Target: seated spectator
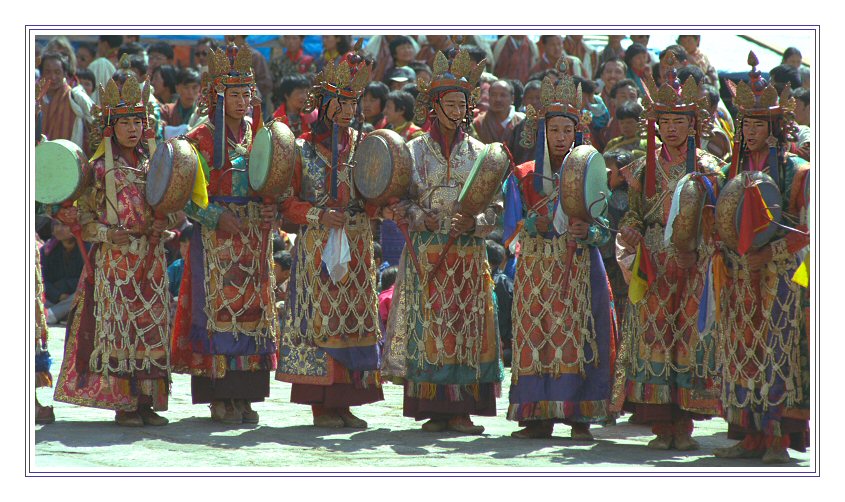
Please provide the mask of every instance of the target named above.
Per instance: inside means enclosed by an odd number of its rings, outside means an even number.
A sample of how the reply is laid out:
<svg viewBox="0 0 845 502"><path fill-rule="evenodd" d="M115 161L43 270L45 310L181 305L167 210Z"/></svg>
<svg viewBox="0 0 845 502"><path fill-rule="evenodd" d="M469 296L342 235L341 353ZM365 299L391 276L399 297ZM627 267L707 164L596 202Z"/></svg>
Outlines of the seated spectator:
<svg viewBox="0 0 845 502"><path fill-rule="evenodd" d="M201 77L194 68L184 68L178 72L176 88L178 99L173 103L161 104L161 117L167 127L164 137L169 138L187 133L192 116L196 113L196 107L200 92Z"/></svg>
<svg viewBox="0 0 845 502"><path fill-rule="evenodd" d="M96 58L97 52L96 44L87 42L79 42L76 52L77 70L82 69L87 69L89 64Z"/></svg>
<svg viewBox="0 0 845 502"><path fill-rule="evenodd" d="M379 304L378 313L381 332L385 334L390 311L392 304L392 298L394 293L395 283L398 272L398 267L394 266L386 268L381 276L378 299Z"/></svg>
<svg viewBox="0 0 845 502"><path fill-rule="evenodd" d="M48 324L55 324L65 320L72 306L81 274L84 266L84 262L75 237L71 232L69 227L57 220L53 220L52 227L53 236L41 249L41 263L45 297L45 313Z"/></svg>
<svg viewBox="0 0 845 502"><path fill-rule="evenodd" d="M494 301L497 311L499 331L505 366L510 366L511 362L512 332L512 323L513 281L503 271L506 256L504 247L495 241L487 239L486 244L487 254L492 276L494 283Z"/></svg>
<svg viewBox="0 0 845 502"><path fill-rule="evenodd" d="M646 154L647 146L647 140L639 135L639 120L643 110L642 106L635 101L629 101L622 104L616 108L616 114L615 118L619 128L621 135L610 140L605 147L605 152L610 153L619 150L630 152L634 158L642 157Z"/></svg>
<svg viewBox="0 0 845 502"><path fill-rule="evenodd" d="M411 68L407 66L397 67L392 68L385 73L384 83L388 86L390 91L401 90L407 83L416 83L416 74Z"/></svg>
<svg viewBox="0 0 845 502"><path fill-rule="evenodd" d="M603 155L609 171L608 177L609 181L608 185L611 191L608 211L609 227L618 228L619 223L629 209L628 198L628 183L626 177L630 177L632 173L627 172L634 159L630 152L620 150L608 151ZM621 321L627 302L627 293L628 287L622 270L616 258L616 233L611 231L611 237L606 245L601 247L601 252L612 291L614 304L617 311L617 319Z"/></svg>
<svg viewBox="0 0 845 502"><path fill-rule="evenodd" d="M385 118L387 122L386 127L396 132L404 138L406 142L423 134L422 129L413 124L412 120L414 115L415 103L414 97L410 93L402 91L392 91L388 94L384 112Z"/></svg>
<svg viewBox="0 0 845 502"><path fill-rule="evenodd" d="M386 121L383 114L383 110L386 103L387 96L390 90L386 84L378 81L374 81L369 83L365 89L361 99L361 108L364 118L364 122L371 124L374 129L380 129L385 127Z"/></svg>
<svg viewBox="0 0 845 502"><path fill-rule="evenodd" d="M605 151L607 148L607 143L611 140L622 135L617 119L615 117L616 111L621 105L630 101L638 102L639 92L634 81L626 78L616 82L610 90L608 94L610 101L607 106L611 109L615 110L607 126L601 129L591 125L593 145L600 151Z"/></svg>
<svg viewBox="0 0 845 502"><path fill-rule="evenodd" d="M432 77L432 71L430 67L424 63L419 61L413 61L407 66L415 72L417 82L430 82Z"/></svg>
<svg viewBox="0 0 845 502"><path fill-rule="evenodd" d="M793 90L792 97L796 98L795 119L798 125L798 139L792 146L791 151L796 154L809 161L810 159L810 144L812 136L812 132L810 126L810 91L804 87Z"/></svg>
<svg viewBox="0 0 845 502"><path fill-rule="evenodd" d="M783 90L787 84L790 84L793 90L802 87L802 81L797 68L787 64L782 64L770 70L769 74L770 74L771 83L776 89L779 94L783 92Z"/></svg>
<svg viewBox="0 0 845 502"><path fill-rule="evenodd" d="M175 260L167 267L167 271L171 296L175 299L178 298L184 266L184 257L187 256L190 250L190 242L193 232L193 225L188 225L180 232L179 239L179 258Z"/></svg>
<svg viewBox="0 0 845 502"><path fill-rule="evenodd" d="M273 254L275 280L276 284L276 290L275 290L277 306L279 302L286 302L292 263L292 255L287 251L281 250Z"/></svg>
<svg viewBox="0 0 845 502"><path fill-rule="evenodd" d="M640 93L645 93L643 79L647 71L650 71L649 63L650 59L649 53L645 46L635 43L626 49L625 62L628 69L626 77L634 82Z"/></svg>
<svg viewBox="0 0 845 502"><path fill-rule="evenodd" d="M707 83L714 86L718 90L720 85L717 73L715 67L710 63L709 59L699 48L701 39L700 35L679 35L677 39L677 43L684 47L688 57L688 63L698 66L704 72Z"/></svg>
<svg viewBox="0 0 845 502"><path fill-rule="evenodd" d="M281 103L282 97L281 83L284 78L299 75L306 75L316 73L316 66L314 63L314 57L304 53L302 46L305 36L303 35L285 35L281 37L284 52L270 62L270 71L275 84L273 90L274 102Z"/></svg>
<svg viewBox="0 0 845 502"><path fill-rule="evenodd" d="M474 120L473 124L481 142L488 144L495 142L500 142L506 144L511 144L513 140L513 132L516 126L524 120L525 116L523 112L516 112L514 105L514 87L508 80L498 80L489 87L489 103L488 110L480 115Z"/></svg>
<svg viewBox="0 0 845 502"><path fill-rule="evenodd" d="M156 42L147 49L147 53L149 57L150 72L155 71L156 68L163 65L173 65L173 46L165 42Z"/></svg>
<svg viewBox="0 0 845 502"><path fill-rule="evenodd" d="M95 90L96 86L96 79L93 73L90 70L81 68L77 70L76 76L78 84L83 88L88 96L91 97Z"/></svg>
<svg viewBox="0 0 845 502"><path fill-rule="evenodd" d="M787 64L796 68L797 69L801 67L802 61L802 54L798 48L792 47L788 47L784 52L782 58L782 64Z"/></svg>
<svg viewBox="0 0 845 502"><path fill-rule="evenodd" d="M307 78L302 75L291 75L283 78L277 87L276 98L280 103L273 116L289 126L295 137L311 131L310 125L317 119L317 109L307 114L302 112L306 101L310 84Z"/></svg>
<svg viewBox="0 0 845 502"><path fill-rule="evenodd" d="M539 57L539 52L536 44L531 41L527 35L504 35L494 45L493 51L495 60L494 74L501 78L518 80L525 83L528 79L532 68L536 63Z"/></svg>
<svg viewBox="0 0 845 502"><path fill-rule="evenodd" d="M176 96L176 89L177 77L175 69L169 65L162 65L151 71L151 83L153 87L153 93L155 97L161 104L172 103Z"/></svg>

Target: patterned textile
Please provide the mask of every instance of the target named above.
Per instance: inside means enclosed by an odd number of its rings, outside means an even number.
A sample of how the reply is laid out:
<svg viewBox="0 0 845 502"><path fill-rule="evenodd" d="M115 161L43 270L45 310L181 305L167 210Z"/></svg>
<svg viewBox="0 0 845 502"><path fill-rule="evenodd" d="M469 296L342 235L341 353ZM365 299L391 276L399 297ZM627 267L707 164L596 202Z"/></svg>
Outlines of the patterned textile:
<svg viewBox="0 0 845 502"><path fill-rule="evenodd" d="M36 387L51 387L53 383L51 375L49 371L49 361L44 359L50 358L47 350L48 328L44 308L44 287L41 274L40 253L37 245L36 247L35 254L35 339L36 373L35 377L36 383ZM39 368L39 362L43 360L46 364L47 368Z"/></svg>
<svg viewBox="0 0 845 502"><path fill-rule="evenodd" d="M713 243L706 237L712 234L712 214L705 212L702 224L702 234L705 238L698 250L698 263L685 271L676 265L674 248L664 244L664 230L676 184L685 173L684 158L673 165L667 162L659 149L656 153L658 192L653 198L646 198L642 190L646 157L640 158L633 165L635 182L629 189L630 209L620 224L621 228L629 226L641 232L656 274L656 280L650 285L641 301L627 306L614 390L614 409L620 409L623 401L648 404L676 404L680 409L703 415L715 415L719 413L718 390L720 377L716 363L717 337L713 330L703 334L698 331L699 302L704 285L704 274L714 250ZM707 153L696 150L696 169L701 172L718 172L725 164Z"/></svg>
<svg viewBox="0 0 845 502"><path fill-rule="evenodd" d="M747 256L741 257L727 249L723 250L726 278L721 294L720 331L724 334L719 353L723 362L723 383L721 396L726 420L733 426L761 432L767 436L786 436L781 424L787 419L798 420L806 429L801 442L792 441L789 446L802 452L807 443L809 411L809 343L805 305L809 303L808 292L791 280L802 259L797 253L809 244L809 236L780 232L770 244L773 254L772 261L756 274L747 269ZM784 179L783 199L788 208L784 213L785 224L806 230L806 214L791 195L792 181L797 171L807 168L807 162L790 154L782 166Z"/></svg>
<svg viewBox="0 0 845 502"><path fill-rule="evenodd" d="M237 141L229 132L227 139L227 154L222 169L211 168L208 178L209 205L202 209L191 201L184 210L196 224L183 273L173 335L173 372L218 379L225 378L228 371L269 371L276 368L276 341L279 331L274 299L275 278L272 261L272 242L267 231L261 228L260 203L257 198L250 198L247 151L251 143L251 128L244 121ZM204 124L188 135L205 161L213 157L212 126ZM220 215L227 209L241 220L243 230L236 235L216 229Z"/></svg>
<svg viewBox="0 0 845 502"><path fill-rule="evenodd" d="M407 253L403 253L388 324L384 370L390 377L407 379L406 398L453 402L460 401L470 394L478 400L486 384L494 384L497 388L503 374L493 297L493 285L486 256L486 246L483 237L491 230L496 218L492 211L476 216L475 234L459 236L445 258L443 266L432 276L424 280L416 275ZM448 230L459 190L484 145L470 137L465 137L453 146L447 163L440 144L428 133L408 143L414 162L409 213L412 244L427 275L431 272L449 238ZM428 232L423 222L425 211L436 211L441 221L440 231Z"/></svg>
<svg viewBox="0 0 845 502"><path fill-rule="evenodd" d="M170 368L170 356L168 332L170 325L168 283L163 242L156 246L150 270L143 269L149 247L147 235L152 213L144 198L144 186L148 164L144 159L137 169L115 154L116 211L118 222L131 233L130 244L118 246L107 241L105 182L104 178L105 162L101 157L94 162L95 183L78 201L79 217L86 240L96 243L90 255L94 271L86 270L83 274L69 319L63 363L55 395L56 400L86 406L128 411L137 410L139 395L151 396L155 410L166 410Z"/></svg>
<svg viewBox="0 0 845 502"><path fill-rule="evenodd" d="M309 132L297 141L296 165L291 190L282 201L281 208L286 219L300 225L290 283L288 319L280 345L280 361L276 379L297 384L330 385L336 383L352 383L362 387L378 385L379 352L378 345L380 339L376 271L373 261L373 239L369 219L377 209L366 205L356 194L347 162L354 155L355 132L347 128L339 144L338 200L330 199L331 152L323 142L331 136L314 137ZM337 283L332 281L321 258L329 236L329 229L319 223L319 213L324 207L344 211L349 219L344 229L348 238L351 258L346 276Z"/></svg>

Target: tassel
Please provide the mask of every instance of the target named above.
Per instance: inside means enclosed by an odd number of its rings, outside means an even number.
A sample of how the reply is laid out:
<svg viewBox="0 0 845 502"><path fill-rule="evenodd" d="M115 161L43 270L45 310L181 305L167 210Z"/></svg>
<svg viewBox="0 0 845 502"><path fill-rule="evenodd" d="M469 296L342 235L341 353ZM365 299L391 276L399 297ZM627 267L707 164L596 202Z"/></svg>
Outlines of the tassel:
<svg viewBox="0 0 845 502"><path fill-rule="evenodd" d="M778 160L778 151L776 146L770 146L768 156L767 162L769 167L770 175L777 186L780 187L780 182Z"/></svg>
<svg viewBox="0 0 845 502"><path fill-rule="evenodd" d="M647 123L647 155L645 179L645 192L647 197L653 197L656 192L656 176L655 172L656 168L656 162L655 119L649 119Z"/></svg>
<svg viewBox="0 0 845 502"><path fill-rule="evenodd" d="M339 160L338 145L338 136L339 128L337 124L333 122L332 129L332 156L331 189L331 195L332 199L337 200L338 198L338 164Z"/></svg>
<svg viewBox="0 0 845 502"><path fill-rule="evenodd" d="M223 167L226 148L225 115L225 98L223 93L218 92L217 97L217 102L213 122L214 129L213 136L213 166L218 169Z"/></svg>
<svg viewBox="0 0 845 502"><path fill-rule="evenodd" d="M538 133L535 149L535 166L533 180L534 188L537 193L543 195L544 160L546 145L545 117L540 117L538 125Z"/></svg>
<svg viewBox="0 0 845 502"><path fill-rule="evenodd" d="M253 121L252 126L253 138L257 133L264 125L263 121L262 106L260 100L258 103L253 105Z"/></svg>
<svg viewBox="0 0 845 502"><path fill-rule="evenodd" d="M686 170L687 173L691 173L695 171L696 163L696 139L694 135L689 135L687 143Z"/></svg>

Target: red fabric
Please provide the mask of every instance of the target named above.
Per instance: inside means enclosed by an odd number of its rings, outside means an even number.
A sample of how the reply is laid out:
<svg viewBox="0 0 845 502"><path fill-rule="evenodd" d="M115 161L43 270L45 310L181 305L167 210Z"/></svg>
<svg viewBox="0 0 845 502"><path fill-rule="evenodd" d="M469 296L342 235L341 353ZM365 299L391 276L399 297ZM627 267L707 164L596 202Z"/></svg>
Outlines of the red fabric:
<svg viewBox="0 0 845 502"><path fill-rule="evenodd" d="M766 229L770 222L766 214L766 206L758 187L746 188L743 206L738 247L738 252L742 257L751 249L755 236Z"/></svg>
<svg viewBox="0 0 845 502"><path fill-rule="evenodd" d="M391 307L392 303L392 299L394 292L395 285L382 292L378 296L378 301L379 305L378 314L380 319L384 325L386 325Z"/></svg>
<svg viewBox="0 0 845 502"><path fill-rule="evenodd" d="M291 51L286 51L285 56L292 62L297 64L298 71L302 74L306 74L310 68L314 61L314 57L309 55L305 55L301 47L298 52L291 54Z"/></svg>
<svg viewBox="0 0 845 502"><path fill-rule="evenodd" d="M310 133L311 129L311 124L317 120L318 112L316 109L307 114L300 112L300 122L301 132L296 136L298 137L306 133ZM276 110L272 116L290 127L290 121L286 111L286 104L283 102Z"/></svg>
<svg viewBox="0 0 845 502"><path fill-rule="evenodd" d="M494 74L503 79L516 79L522 82L526 82L530 74L532 55L530 45L532 43L527 36L519 36L511 35L510 38L522 38L519 48L515 47L511 40L507 40L504 47L497 60L494 70Z"/></svg>
<svg viewBox="0 0 845 502"><path fill-rule="evenodd" d="M43 120L43 134L50 140L63 139L70 140L72 135L74 122L76 118L70 105L71 87L66 84L53 95L49 103L42 106Z"/></svg>
<svg viewBox="0 0 845 502"><path fill-rule="evenodd" d="M649 286L656 280L656 273L653 266L650 252L642 241L640 244L642 250L640 262L640 267L638 273L642 278L646 278Z"/></svg>
<svg viewBox="0 0 845 502"><path fill-rule="evenodd" d="M210 179L208 182L208 196L230 196L232 193L232 179L231 172L224 172L228 169L232 167L228 155L228 143L226 148L227 152L224 156L224 163L222 169L210 169ZM186 136L197 142L197 148L205 159L207 163L211 164L213 157L213 133L207 124L202 124ZM244 122L242 122L240 134L241 134L241 139L244 132Z"/></svg>

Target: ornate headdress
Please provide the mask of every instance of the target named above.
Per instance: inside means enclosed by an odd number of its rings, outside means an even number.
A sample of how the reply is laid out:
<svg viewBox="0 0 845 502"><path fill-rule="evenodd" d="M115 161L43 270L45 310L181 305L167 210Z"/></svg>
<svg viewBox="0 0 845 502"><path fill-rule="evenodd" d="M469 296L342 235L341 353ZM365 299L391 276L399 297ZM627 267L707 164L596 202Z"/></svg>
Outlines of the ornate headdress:
<svg viewBox="0 0 845 502"><path fill-rule="evenodd" d="M231 42L227 47L209 51L208 58L208 71L204 72L201 78L201 85L202 91L198 105L199 113L208 115L213 126L213 165L218 168L222 167L225 160L226 143L225 128L225 89L232 87L249 87L253 97L252 103L254 121L252 125L253 131L257 131L262 125L261 105L255 91L255 80L252 68L252 54L248 47L244 46L240 48Z"/></svg>
<svg viewBox="0 0 845 502"><path fill-rule="evenodd" d="M783 158L783 143L796 140L797 129L794 113L796 101L792 96L791 84L787 84L780 96L774 86L763 78L761 73L756 67L760 62L752 50L748 56L747 62L751 67L748 84L743 81L736 85L731 81L726 81L738 111L735 124L736 133L733 148L733 154L729 178L734 178L741 163L742 139L742 121L745 117L768 121L770 133L769 146L770 150L769 161L770 173L775 182L779 183L778 165ZM776 122L780 125L780 138L774 135Z"/></svg>
<svg viewBox="0 0 845 502"><path fill-rule="evenodd" d="M366 60L361 53L363 39L359 38L352 51L337 64L330 60L323 69L315 78L315 83L309 91L303 111L308 114L317 108L318 112L317 124L323 123L330 101L337 98L359 99L370 80L372 63ZM331 144L332 156L330 192L333 199L338 198L339 126L333 122ZM360 128L356 141L360 140Z"/></svg>
<svg viewBox="0 0 845 502"><path fill-rule="evenodd" d="M467 98L467 112L473 109L480 96L480 89L477 84L486 66L486 58L477 63L473 63L468 51L458 48L451 53L451 59L439 50L435 57L432 70L432 78L430 82L422 81L418 83L419 92L416 99L414 121L419 125L425 123L434 103L445 93L455 91L464 93ZM460 37L452 37L457 46L461 41Z"/></svg>
<svg viewBox="0 0 845 502"><path fill-rule="evenodd" d="M528 105L526 112L525 125L519 143L525 148L535 147L535 174L534 179L535 189L542 194L546 191L542 187L545 160L548 156L548 147L545 137L545 122L554 117L566 117L573 121L576 129L575 146L579 146L584 143L584 132L588 131L592 116L589 111L582 111L582 104L583 98L581 84L576 85L573 78L566 74L566 68L565 57L561 57L554 67L563 76L556 84L554 78L550 75L546 76L541 85L540 99L542 107L536 111L532 105Z"/></svg>
<svg viewBox="0 0 845 502"><path fill-rule="evenodd" d="M361 52L363 40L359 38L351 52L337 64L332 60L328 61L322 71L315 76L315 83L309 91L307 100L303 109L303 113L309 113L315 109L321 108L332 99L341 97L359 99L370 80L372 63L366 61Z"/></svg>
<svg viewBox="0 0 845 502"><path fill-rule="evenodd" d="M645 89L643 100L644 109L641 122L645 122L645 132L647 139L647 151L645 189L648 197L654 196L656 189L655 171L656 167L655 153L656 149L656 123L659 116L665 114L678 114L690 116L695 120L689 132L687 143L687 155L686 162L687 172L691 172L695 169L696 149L699 145L702 137L709 137L712 133L712 118L708 110L708 101L691 75L682 85L678 79L674 53L669 50L664 58L665 64L670 67L666 74L666 81L658 88L651 73L647 71L644 79Z"/></svg>

